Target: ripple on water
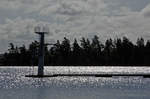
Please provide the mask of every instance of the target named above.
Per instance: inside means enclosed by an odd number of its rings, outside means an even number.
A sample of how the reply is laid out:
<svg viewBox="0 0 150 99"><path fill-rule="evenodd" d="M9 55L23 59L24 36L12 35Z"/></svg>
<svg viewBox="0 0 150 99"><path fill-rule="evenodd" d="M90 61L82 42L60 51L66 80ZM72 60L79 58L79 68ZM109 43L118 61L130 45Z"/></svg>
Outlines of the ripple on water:
<svg viewBox="0 0 150 99"><path fill-rule="evenodd" d="M57 87L70 88L81 88L81 87L85 88L89 87L88 88L92 87L93 88L120 88L118 89L124 88L128 88L126 89L133 88L137 88L135 89L142 88L150 88L150 81L149 79L145 79L141 77L119 77L107 78L103 78L85 77L62 77L44 78L39 78L41 79L35 78L28 78L24 76L27 74L29 74L29 68L3 68L1 69L0 70L0 89L6 89L17 88L15 89L22 88L40 88L38 87L45 88ZM88 66L88 70L84 68L77 68L73 67L73 69L69 68L69 74L70 73L79 72L86 73L90 71L91 72L89 67ZM50 69L47 69L47 72L55 73L57 72L52 70L57 70L60 74L62 69L63 74L64 72L68 72L67 68L65 66L63 71L63 67L59 68L53 67L55 68L50 67ZM95 72L106 72L105 69L107 69L103 67L102 70L95 67L91 69L91 70ZM109 72L119 72L112 67L110 69ZM133 72L137 71L135 67ZM132 71L128 69L128 72ZM126 70L124 71L125 73L126 71ZM83 70L85 69L86 71ZM112 68L112 71L110 71L111 70ZM122 71L124 70L120 70ZM98 71L99 70L101 71ZM140 71L141 73L141 70Z"/></svg>

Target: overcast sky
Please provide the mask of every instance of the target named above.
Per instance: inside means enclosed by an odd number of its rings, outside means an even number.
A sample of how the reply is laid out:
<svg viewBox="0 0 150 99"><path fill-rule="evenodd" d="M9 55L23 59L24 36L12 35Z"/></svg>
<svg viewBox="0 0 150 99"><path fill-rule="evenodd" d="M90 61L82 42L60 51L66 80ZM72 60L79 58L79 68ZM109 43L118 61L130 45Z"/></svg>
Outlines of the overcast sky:
<svg viewBox="0 0 150 99"><path fill-rule="evenodd" d="M52 42L58 39L62 39L66 35L69 39L85 37L91 38L95 35L98 35L103 42L107 38L114 38L118 37L127 36L131 41L135 41L138 37L142 37L147 40L150 39L150 0L0 0L0 52L6 51L10 42L17 44L27 44L39 38L34 33L33 28L38 25L46 25L50 28L50 33L46 37L47 42Z"/></svg>

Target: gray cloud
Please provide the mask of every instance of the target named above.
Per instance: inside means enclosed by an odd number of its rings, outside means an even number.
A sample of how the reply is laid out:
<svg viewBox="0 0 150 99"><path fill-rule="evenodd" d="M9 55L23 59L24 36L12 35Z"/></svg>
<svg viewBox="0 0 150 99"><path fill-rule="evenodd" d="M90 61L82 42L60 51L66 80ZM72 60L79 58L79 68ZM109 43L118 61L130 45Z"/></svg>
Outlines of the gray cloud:
<svg viewBox="0 0 150 99"><path fill-rule="evenodd" d="M104 0L105 2L105 3L109 4L110 8L115 9L119 9L121 7L126 7L132 10L133 11L141 11L141 9L146 8L144 7L150 3L150 1L148 0Z"/></svg>
<svg viewBox="0 0 150 99"><path fill-rule="evenodd" d="M9 42L14 42L18 44L22 44L23 43L27 44L32 41L39 38L33 32L33 28L38 24L47 24L50 29L50 35L47 35L46 38L47 42L51 42L58 39L63 39L64 35L71 39L75 38L73 37L79 38L83 36L91 38L95 34L99 35L102 40L105 40L106 38L127 36L133 41L142 36L146 39L150 39L150 33L149 35L150 27L149 29L150 23L150 0L1 0L0 7L0 11L1 15L0 22L0 44L3 45L0 49L0 51L4 51L7 47Z"/></svg>
<svg viewBox="0 0 150 99"><path fill-rule="evenodd" d="M150 17L150 4L146 6L141 12L145 17Z"/></svg>

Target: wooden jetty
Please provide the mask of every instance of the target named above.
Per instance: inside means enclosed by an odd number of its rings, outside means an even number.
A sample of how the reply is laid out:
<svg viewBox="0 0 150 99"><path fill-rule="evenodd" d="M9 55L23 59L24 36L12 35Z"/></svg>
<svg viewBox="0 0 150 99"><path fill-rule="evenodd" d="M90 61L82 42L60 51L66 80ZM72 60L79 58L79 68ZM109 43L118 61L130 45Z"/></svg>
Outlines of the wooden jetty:
<svg viewBox="0 0 150 99"><path fill-rule="evenodd" d="M60 77L64 76L69 77L114 77L118 76L119 78L119 76L123 77L121 76L127 77L125 76L130 77L136 77L140 76L144 78L150 78L150 74L53 74L51 75L40 75L42 76L38 75L25 75L25 77L38 78L51 77Z"/></svg>

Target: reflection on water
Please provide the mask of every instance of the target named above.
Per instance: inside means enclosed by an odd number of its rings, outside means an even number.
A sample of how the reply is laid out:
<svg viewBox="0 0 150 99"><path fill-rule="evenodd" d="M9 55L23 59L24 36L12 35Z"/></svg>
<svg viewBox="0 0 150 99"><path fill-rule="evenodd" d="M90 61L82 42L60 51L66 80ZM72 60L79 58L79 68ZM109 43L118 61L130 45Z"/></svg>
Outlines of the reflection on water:
<svg viewBox="0 0 150 99"><path fill-rule="evenodd" d="M13 68L9 67L0 67L0 99L149 99L150 97L150 79L146 78L138 77L116 77L110 78L82 77L63 77L41 78L26 78L25 75L28 74L32 74L32 73L36 74L37 68L33 69L36 71L32 72L31 68L23 67L17 67ZM146 67L126 67L128 68L122 67L46 67L45 69L45 73L47 74L64 73L150 73L150 68Z"/></svg>

